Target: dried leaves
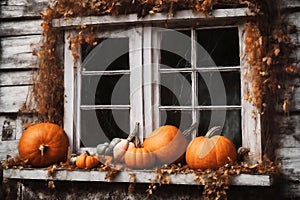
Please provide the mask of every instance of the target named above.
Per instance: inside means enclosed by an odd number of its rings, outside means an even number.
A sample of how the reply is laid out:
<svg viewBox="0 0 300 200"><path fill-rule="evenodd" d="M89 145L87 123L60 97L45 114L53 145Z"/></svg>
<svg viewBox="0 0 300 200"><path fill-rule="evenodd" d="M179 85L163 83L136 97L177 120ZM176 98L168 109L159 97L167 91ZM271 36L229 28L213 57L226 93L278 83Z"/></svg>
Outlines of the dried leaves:
<svg viewBox="0 0 300 200"><path fill-rule="evenodd" d="M269 111L275 110L274 108L275 104L280 102L284 105L282 107L284 112L289 112L286 110L291 94L289 90L292 84L290 80L292 76L298 73L297 69L294 65L295 60L292 58L292 54L295 48L290 39L290 33L294 33L294 28L286 22L281 15L282 21L276 19L272 21L272 17L268 17L260 7L259 17L255 18L252 22L247 23L245 27L245 51L247 58L247 62L250 66L250 71L245 74L251 84L250 89L247 93L245 99L252 102L263 114L266 109ZM275 98L279 100L279 102L275 102Z"/></svg>
<svg viewBox="0 0 300 200"><path fill-rule="evenodd" d="M232 176L244 173L247 174L279 174L279 168L265 156L262 162L249 165L248 163L244 162L229 163L215 170L208 169L206 170L192 170L186 165L177 164L165 165L162 168L154 170L155 176L151 181L146 192L150 195L163 184L170 184L171 180L170 175L183 174L194 174L194 181L195 181L204 186L202 195L203 199L209 200L212 199L227 199L227 191L230 185L230 180ZM107 158L107 163L90 170L102 171L106 171L105 181L112 182L114 178L118 176L123 167L124 166L112 165L109 158ZM55 172L61 170L67 170L69 171L76 170L76 166L67 162L56 165L52 165L47 168L49 178L50 177L54 176ZM7 168L15 168L22 169L29 166L19 159L10 157L2 163L2 167ZM137 174L132 172L133 173L129 173L129 182L128 193L134 193L135 185L137 182ZM48 187L54 189L55 185L53 181L48 181Z"/></svg>

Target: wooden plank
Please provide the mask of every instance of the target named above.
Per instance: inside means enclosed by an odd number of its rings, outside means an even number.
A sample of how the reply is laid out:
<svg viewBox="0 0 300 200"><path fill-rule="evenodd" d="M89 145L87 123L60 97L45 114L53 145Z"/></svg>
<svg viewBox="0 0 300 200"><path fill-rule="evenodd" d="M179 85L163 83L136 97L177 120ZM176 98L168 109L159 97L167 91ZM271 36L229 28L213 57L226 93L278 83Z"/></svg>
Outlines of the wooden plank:
<svg viewBox="0 0 300 200"><path fill-rule="evenodd" d="M0 87L0 105L1 105L0 109L0 113L17 113L26 101L28 94L32 87L30 86L15 86L13 87Z"/></svg>
<svg viewBox="0 0 300 200"><path fill-rule="evenodd" d="M296 25L298 31L299 29L300 31L300 11L296 12L290 13L288 15L288 20L291 24Z"/></svg>
<svg viewBox="0 0 300 200"><path fill-rule="evenodd" d="M0 25L0 36L14 36L25 35L36 34L40 34L42 33L42 29L41 25L42 21L41 19L36 19L38 20L27 20L13 21L9 21L1 22Z"/></svg>
<svg viewBox="0 0 300 200"><path fill-rule="evenodd" d="M137 28L125 32L127 37L129 37L129 58L134 58L129 60L131 74L130 72L130 107L131 105L130 114L130 133L135 129L135 122L139 122L141 126L139 126L138 136L141 142L143 139L143 125L145 124L144 120L143 103L143 71L142 69L143 61L142 59L143 57L141 49L143 48L143 38L142 36L143 32L142 28Z"/></svg>
<svg viewBox="0 0 300 200"><path fill-rule="evenodd" d="M40 12L46 9L47 7L48 1L46 0L22 0L18 2L19 1L13 0L7 0L7 3L1 6L0 18L14 18L33 17L40 17Z"/></svg>
<svg viewBox="0 0 300 200"><path fill-rule="evenodd" d="M50 0L6 0L6 5L17 5L24 6L28 4L41 4L41 3L46 5L49 1Z"/></svg>
<svg viewBox="0 0 300 200"><path fill-rule="evenodd" d="M242 56L240 60L241 66L241 71L240 75L242 83L241 82L242 112L242 146L249 148L252 153L251 156L251 162L255 163L262 160L262 151L261 130L261 117L256 106L251 102L247 101L244 97L248 95L248 91L251 91L252 86L250 81L246 80L248 79L244 77L244 74L249 73L250 67L246 60L246 56ZM240 47L240 55L245 55L245 45L243 41L245 41L244 27L240 25L239 29ZM251 93L252 96L255 95Z"/></svg>
<svg viewBox="0 0 300 200"><path fill-rule="evenodd" d="M167 23L169 21L175 21L203 19L209 19L237 17L244 17L252 15L251 11L247 8L238 8L236 9L217 9L213 10L211 16L206 16L200 13L193 12L190 10L178 11L175 16L169 16L165 13L157 13L154 15L149 15L143 18L137 18L136 14L123 15L117 16L111 16L107 15L103 16L97 16L83 17L63 19L53 19L53 27L65 27L76 26L84 24L110 25L126 24L131 23L136 23L163 22Z"/></svg>
<svg viewBox="0 0 300 200"><path fill-rule="evenodd" d="M16 140L20 139L21 136L24 129L24 127L23 129L24 124L30 124L36 121L37 120L36 117L35 117L31 115L20 115L17 113L12 113L14 114L6 115L0 115L0 138L2 138L3 128L4 122L6 121L10 123L15 130L16 134Z"/></svg>
<svg viewBox="0 0 300 200"><path fill-rule="evenodd" d="M22 179L55 180L83 181L105 182L105 178L106 172L96 171L74 170L73 171L63 170L56 171L50 178L48 175L48 169L21 169L23 170L15 169L4 169L3 174L3 178L18 179ZM239 174L241 175L232 176L230 180L231 185L248 186L269 186L273 184L272 175L259 175L243 174ZM152 180L154 180L157 174L154 171L141 170L137 171L121 171L111 182L121 182L128 183L130 178L130 174L134 173L136 176L136 183L151 183ZM195 185L200 185L194 179L195 174L189 173L191 174L183 174L169 175L170 180L172 184Z"/></svg>
<svg viewBox="0 0 300 200"><path fill-rule="evenodd" d="M276 127L278 127L277 131L278 131L276 135L274 135L275 139L273 140L279 142L281 148L299 148L300 144L300 122L299 124L300 119L300 115L289 115L291 116L284 115L286 116L281 115L277 115L276 117L275 115L275 121L277 122Z"/></svg>
<svg viewBox="0 0 300 200"><path fill-rule="evenodd" d="M300 8L300 1L298 0L283 0L285 1L281 1L283 9L284 8Z"/></svg>
<svg viewBox="0 0 300 200"><path fill-rule="evenodd" d="M156 33L152 29L152 27L144 27L143 34L144 32L143 47L143 66L144 64L143 73L143 98L142 98L144 106L143 107L144 118L145 118L144 122L143 129L141 137L146 138L148 134L149 134L157 127L153 126L155 125L154 118L159 118L159 115L155 116L155 105L153 105L153 101L155 97L154 88L154 77L158 75L153 72L155 71L155 67L153 63L154 59L152 58L153 54L153 50L155 49L152 35Z"/></svg>
<svg viewBox="0 0 300 200"><path fill-rule="evenodd" d="M300 179L300 156L299 158L300 152L300 147L296 148L282 148L277 151L279 159L281 160L281 172L285 177L285 178L289 180L296 181Z"/></svg>
<svg viewBox="0 0 300 200"><path fill-rule="evenodd" d="M34 45L35 46L37 46L40 40L41 36L39 35L31 35L29 36L10 37L4 38L0 38L1 51L0 58L0 69L26 69L37 68L37 57L32 55Z"/></svg>
<svg viewBox="0 0 300 200"><path fill-rule="evenodd" d="M0 141L0 160L2 160L6 159L7 155L12 156L17 156L18 154L18 144L19 140L14 140L12 141Z"/></svg>
<svg viewBox="0 0 300 200"><path fill-rule="evenodd" d="M290 110L291 112L300 111L300 83L298 83L295 87L294 94L292 99L290 103ZM300 54L300 51L299 52Z"/></svg>
<svg viewBox="0 0 300 200"><path fill-rule="evenodd" d="M64 95L64 116L63 121L64 129L66 133L68 136L70 143L70 151L72 152L76 152L77 143L74 144L75 138L74 121L76 119L75 110L75 73L76 71L74 67L74 62L72 54L72 51L69 50L68 45L69 45L68 36L74 34L74 30L70 32L66 32L64 36L65 36L64 61L64 88L65 86Z"/></svg>
<svg viewBox="0 0 300 200"><path fill-rule="evenodd" d="M0 86L6 86L23 85L28 85L33 83L33 71L8 71L6 72L1 72L0 75Z"/></svg>

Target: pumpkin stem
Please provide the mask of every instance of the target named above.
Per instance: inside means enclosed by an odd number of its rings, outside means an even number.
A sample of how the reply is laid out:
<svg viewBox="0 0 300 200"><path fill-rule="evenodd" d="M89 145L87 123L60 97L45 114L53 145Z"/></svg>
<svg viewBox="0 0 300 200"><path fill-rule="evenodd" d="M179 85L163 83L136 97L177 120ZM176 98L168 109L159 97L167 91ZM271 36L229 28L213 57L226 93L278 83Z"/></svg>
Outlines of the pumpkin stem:
<svg viewBox="0 0 300 200"><path fill-rule="evenodd" d="M90 156L91 155L89 151L86 150L85 153L88 155L86 156Z"/></svg>
<svg viewBox="0 0 300 200"><path fill-rule="evenodd" d="M221 130L222 130L220 126L217 126L213 127L210 129L209 130L206 134L205 136L206 138L210 138L214 136L215 135L221 135Z"/></svg>
<svg viewBox="0 0 300 200"><path fill-rule="evenodd" d="M141 143L139 138L138 137L134 137L134 146L137 148L141 148Z"/></svg>
<svg viewBox="0 0 300 200"><path fill-rule="evenodd" d="M127 141L129 141L130 142L134 137L135 136L138 134L139 130L139 122L136 122L134 130L130 133L127 139Z"/></svg>
<svg viewBox="0 0 300 200"><path fill-rule="evenodd" d="M39 148L40 152L41 150L41 155L44 156L44 152L50 147L47 145L40 145Z"/></svg>
<svg viewBox="0 0 300 200"><path fill-rule="evenodd" d="M193 124L182 133L185 137L189 136L193 131L197 129L199 124L196 122Z"/></svg>

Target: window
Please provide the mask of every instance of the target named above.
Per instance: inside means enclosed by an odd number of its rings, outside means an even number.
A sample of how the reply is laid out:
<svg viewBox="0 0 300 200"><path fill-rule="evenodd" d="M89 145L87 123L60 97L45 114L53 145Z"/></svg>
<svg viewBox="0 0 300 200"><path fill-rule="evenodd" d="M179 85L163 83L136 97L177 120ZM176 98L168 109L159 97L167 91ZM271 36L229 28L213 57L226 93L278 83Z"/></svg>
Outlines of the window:
<svg viewBox="0 0 300 200"><path fill-rule="evenodd" d="M65 54L65 83L66 93L65 116L65 128L73 141L72 148L76 151L91 150L98 144L110 140L115 137L125 137L134 128L135 122L140 122L140 139L144 138L156 128L165 124L172 124L184 130L194 122L199 122L199 128L191 137L202 135L212 126L223 126L222 134L230 138L237 147L242 146L249 147L254 154L255 159L259 160L261 156L261 148L259 115L254 107L243 98L250 85L243 76L249 67L244 63L243 42L243 24L238 21L227 23L215 24L200 26L193 22L199 18L189 11L190 23L185 23L180 14L176 20L170 22L170 28L161 28L161 22L149 24L144 22L131 26L112 28L97 32L97 46L83 44L78 51L82 57L73 65L73 58L66 41ZM73 32L67 31L66 38Z"/></svg>

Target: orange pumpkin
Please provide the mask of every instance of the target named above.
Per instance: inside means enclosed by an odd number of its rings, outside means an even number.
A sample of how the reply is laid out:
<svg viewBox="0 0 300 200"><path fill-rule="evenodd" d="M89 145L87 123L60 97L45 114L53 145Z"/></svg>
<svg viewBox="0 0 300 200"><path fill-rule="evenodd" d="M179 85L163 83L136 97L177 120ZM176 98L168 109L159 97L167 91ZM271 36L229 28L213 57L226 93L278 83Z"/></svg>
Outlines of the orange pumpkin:
<svg viewBox="0 0 300 200"><path fill-rule="evenodd" d="M18 146L19 155L22 160L28 160L28 163L34 167L43 167L60 162L66 161L68 152L69 145L69 141L67 136L64 131L61 127L55 124L49 123L40 123L33 125L26 129L23 133L20 139Z"/></svg>
<svg viewBox="0 0 300 200"><path fill-rule="evenodd" d="M144 141L142 145L145 148L151 152L153 152L156 156L161 164L169 164L175 162L179 162L183 160L184 158L183 154L184 155L188 142L186 136L195 129L198 125L199 124L195 123L188 129L183 133L176 127L172 125L165 125L158 128L153 131Z"/></svg>
<svg viewBox="0 0 300 200"><path fill-rule="evenodd" d="M151 151L150 153L147 149L138 147L134 147L127 150L124 156L124 161L127 166L131 168L138 169L149 169L153 167L155 163L155 156Z"/></svg>
<svg viewBox="0 0 300 200"><path fill-rule="evenodd" d="M236 149L234 144L226 137L217 135L213 136L215 132L219 130L219 127L214 127L210 129L206 135L194 138L189 144L186 151L186 161L189 167L193 169L202 169L202 170L210 168L215 169L224 165L230 161L236 161Z"/></svg>
<svg viewBox="0 0 300 200"><path fill-rule="evenodd" d="M83 153L76 158L76 163L75 163L78 168L83 169L90 169L96 167L99 163L99 161L97 157L98 156L94 156L90 154L90 153L86 151L87 152Z"/></svg>

